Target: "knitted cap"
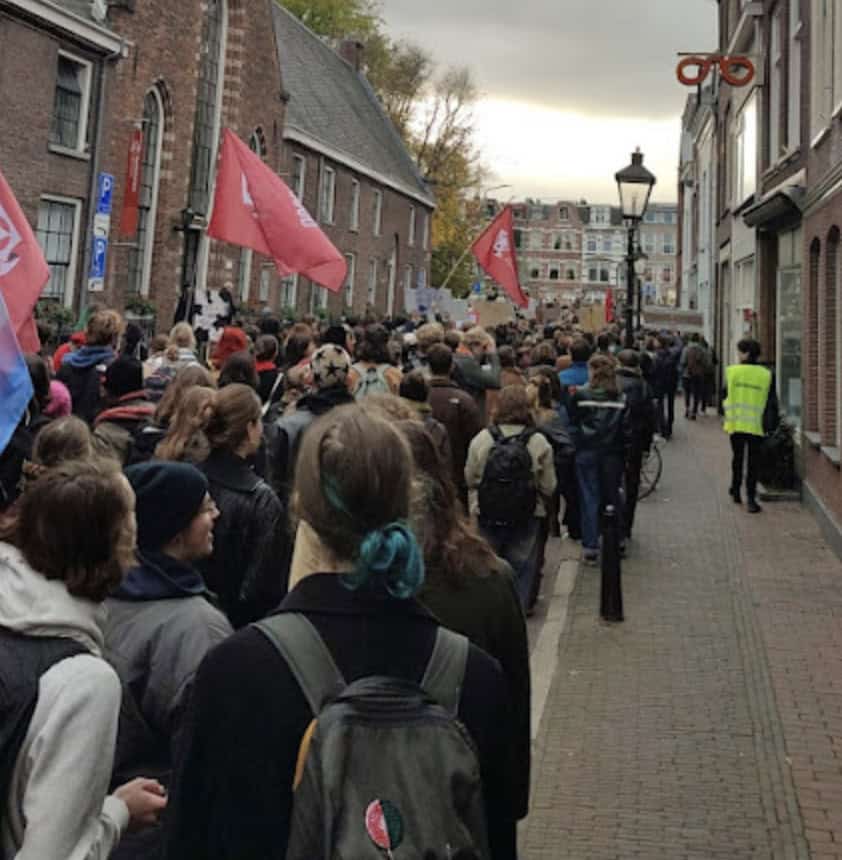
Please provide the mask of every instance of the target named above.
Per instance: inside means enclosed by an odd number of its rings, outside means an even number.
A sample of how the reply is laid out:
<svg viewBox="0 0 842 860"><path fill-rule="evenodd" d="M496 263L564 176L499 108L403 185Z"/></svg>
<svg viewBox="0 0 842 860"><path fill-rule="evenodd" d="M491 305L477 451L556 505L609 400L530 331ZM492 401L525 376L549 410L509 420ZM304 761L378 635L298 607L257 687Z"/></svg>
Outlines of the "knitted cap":
<svg viewBox="0 0 842 860"><path fill-rule="evenodd" d="M173 462L152 461L127 468L125 473L135 493L136 501L137 541L140 549L156 550L163 547L188 527L200 510L208 489L208 484L204 475L192 465Z"/></svg>
<svg viewBox="0 0 842 860"><path fill-rule="evenodd" d="M326 388L338 385L345 385L351 366L351 360L347 352L341 347L334 344L325 344L314 353L311 359L311 363L313 384L320 389Z"/></svg>

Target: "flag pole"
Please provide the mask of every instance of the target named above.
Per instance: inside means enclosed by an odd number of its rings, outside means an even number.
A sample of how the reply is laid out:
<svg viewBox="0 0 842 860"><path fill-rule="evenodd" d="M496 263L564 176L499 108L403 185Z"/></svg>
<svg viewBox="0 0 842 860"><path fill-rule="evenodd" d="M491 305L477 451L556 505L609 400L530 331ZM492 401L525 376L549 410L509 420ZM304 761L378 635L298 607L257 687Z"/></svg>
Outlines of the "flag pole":
<svg viewBox="0 0 842 860"><path fill-rule="evenodd" d="M448 274L445 280L438 289L445 289L453 276L471 251L472 247L476 242L487 230L489 225L485 225L482 229L468 245ZM503 209L509 206L514 198L511 196L504 206Z"/></svg>

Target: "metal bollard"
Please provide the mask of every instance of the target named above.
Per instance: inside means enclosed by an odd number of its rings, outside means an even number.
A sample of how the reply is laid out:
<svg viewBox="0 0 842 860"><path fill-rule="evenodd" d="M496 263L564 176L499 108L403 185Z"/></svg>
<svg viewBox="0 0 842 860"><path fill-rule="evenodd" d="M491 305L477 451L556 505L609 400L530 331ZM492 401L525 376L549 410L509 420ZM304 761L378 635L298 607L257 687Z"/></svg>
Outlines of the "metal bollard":
<svg viewBox="0 0 842 860"><path fill-rule="evenodd" d="M602 618L611 622L620 622L624 621L621 579L620 532L620 523L616 509L612 506L608 506L602 516L601 589L601 597L600 612Z"/></svg>

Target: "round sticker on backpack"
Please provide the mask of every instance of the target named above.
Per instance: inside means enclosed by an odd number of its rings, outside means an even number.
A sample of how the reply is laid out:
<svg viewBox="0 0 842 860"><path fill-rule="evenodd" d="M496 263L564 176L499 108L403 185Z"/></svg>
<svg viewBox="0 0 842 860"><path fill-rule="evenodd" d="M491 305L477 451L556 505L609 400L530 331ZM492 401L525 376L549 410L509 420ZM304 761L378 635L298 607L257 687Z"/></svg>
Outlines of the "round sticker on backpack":
<svg viewBox="0 0 842 860"><path fill-rule="evenodd" d="M371 802L367 808L365 815L366 830L373 843L379 848L384 851L390 860L393 856L393 852L401 843L403 839L403 823L401 815L396 806L389 801L377 799Z"/></svg>

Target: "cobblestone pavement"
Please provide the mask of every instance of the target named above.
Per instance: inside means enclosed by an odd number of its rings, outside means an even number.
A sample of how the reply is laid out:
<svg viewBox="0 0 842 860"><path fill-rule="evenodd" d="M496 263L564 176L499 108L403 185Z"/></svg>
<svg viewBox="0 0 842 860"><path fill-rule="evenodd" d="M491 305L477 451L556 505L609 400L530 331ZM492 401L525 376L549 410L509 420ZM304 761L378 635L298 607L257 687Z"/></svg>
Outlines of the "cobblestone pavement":
<svg viewBox="0 0 842 860"><path fill-rule="evenodd" d="M680 420L673 440L664 448L665 472L657 496L641 505L636 537L623 569L626 622L608 627L597 623L599 570L582 569L569 607L570 619L559 644L559 660L535 745L532 814L521 829L522 858L548 858L678 860L682 858L806 858L842 860L842 566L824 542L810 514L796 503L767 504L761 516L750 516L727 498L728 446L717 419L709 417L692 424Z"/></svg>

